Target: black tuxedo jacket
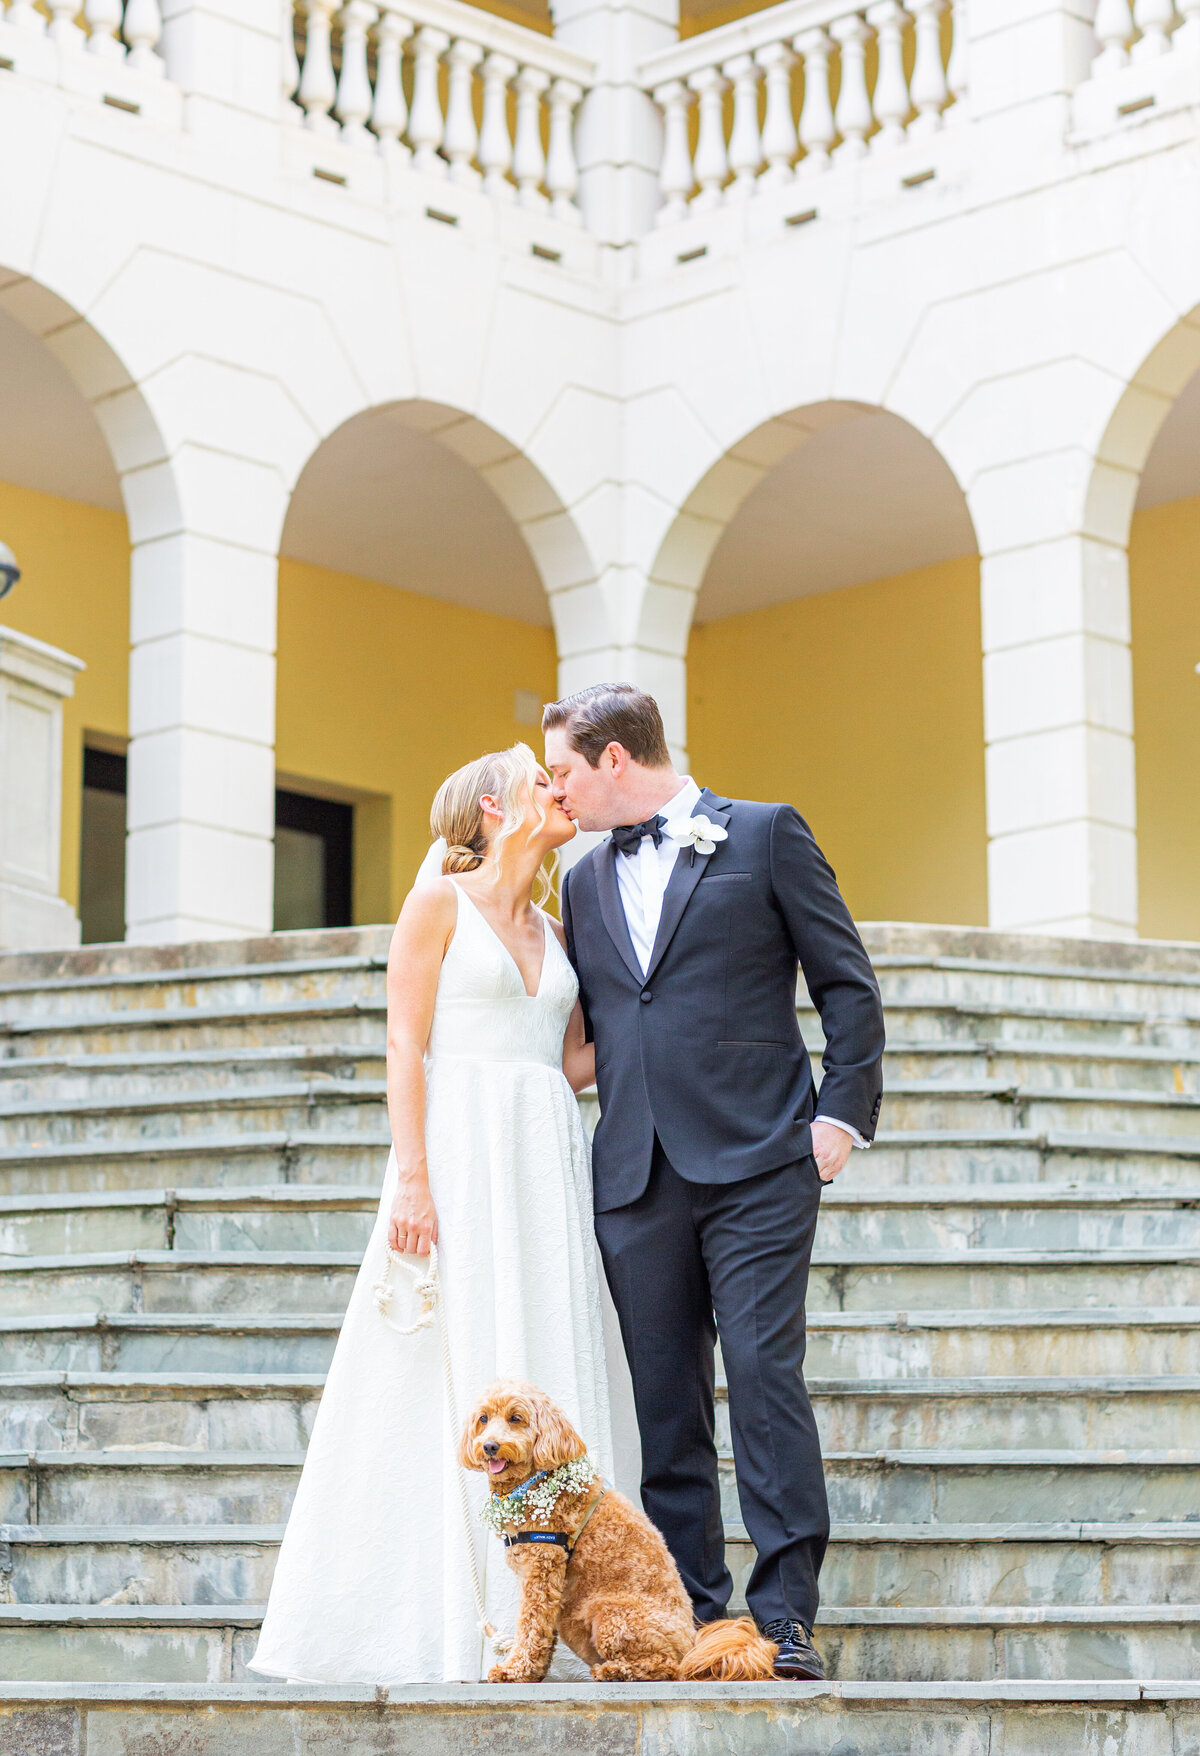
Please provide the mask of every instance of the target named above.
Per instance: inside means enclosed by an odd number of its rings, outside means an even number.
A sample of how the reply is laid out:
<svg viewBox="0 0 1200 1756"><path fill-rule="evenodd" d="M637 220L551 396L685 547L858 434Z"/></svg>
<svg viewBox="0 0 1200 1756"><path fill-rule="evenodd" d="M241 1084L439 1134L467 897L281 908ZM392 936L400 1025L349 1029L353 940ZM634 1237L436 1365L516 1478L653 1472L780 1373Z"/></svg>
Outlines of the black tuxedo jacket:
<svg viewBox="0 0 1200 1756"><path fill-rule="evenodd" d="M593 1145L595 1211L609 1211L637 1200L646 1188L656 1133L671 1165L689 1181L718 1185L743 1180L809 1155L816 1098L812 1070L796 1019L797 964L801 967L825 1034L821 1111L873 1137L881 1103L884 1030L879 986L831 870L801 816L789 805L724 800L705 789L699 809L729 832L708 857L682 849L670 877L648 971L643 975L631 942L619 894L612 841L598 845L569 872L563 895L563 917L570 955L578 975L589 1038L595 1041L601 1116Z"/></svg>

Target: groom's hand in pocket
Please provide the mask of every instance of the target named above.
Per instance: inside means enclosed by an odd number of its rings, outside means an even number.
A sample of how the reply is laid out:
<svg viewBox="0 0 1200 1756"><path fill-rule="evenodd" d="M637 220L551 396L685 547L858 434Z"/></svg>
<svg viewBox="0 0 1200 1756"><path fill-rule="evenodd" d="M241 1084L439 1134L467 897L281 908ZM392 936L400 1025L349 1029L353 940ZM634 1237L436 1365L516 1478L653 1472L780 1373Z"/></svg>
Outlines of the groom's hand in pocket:
<svg viewBox="0 0 1200 1756"><path fill-rule="evenodd" d="M852 1150L852 1138L844 1130L832 1124L818 1120L811 1123L812 1150L822 1182L832 1182L844 1167Z"/></svg>

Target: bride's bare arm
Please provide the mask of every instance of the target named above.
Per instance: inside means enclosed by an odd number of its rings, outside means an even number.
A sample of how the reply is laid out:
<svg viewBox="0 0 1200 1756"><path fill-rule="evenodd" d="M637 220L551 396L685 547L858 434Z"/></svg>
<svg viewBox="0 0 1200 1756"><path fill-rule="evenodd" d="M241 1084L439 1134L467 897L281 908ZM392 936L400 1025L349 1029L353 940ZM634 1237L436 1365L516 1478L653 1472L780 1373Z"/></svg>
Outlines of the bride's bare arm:
<svg viewBox="0 0 1200 1756"><path fill-rule="evenodd" d="M563 1072L573 1090L578 1093L595 1084L595 1055L594 1044L586 1040L582 1006L577 1002L568 1023L564 1039L563 1056ZM562 926L548 916L549 923L563 947L567 951L566 937Z"/></svg>
<svg viewBox="0 0 1200 1756"><path fill-rule="evenodd" d="M387 970L387 1095L389 1118L398 1171L398 1184L391 1210L388 1235L391 1248L403 1253L428 1254L431 1241L437 1242L437 1218L429 1187L425 1140L425 1079L423 1059L430 1031L442 963L454 931L457 905L451 882L447 881L414 888L404 903L392 937Z"/></svg>

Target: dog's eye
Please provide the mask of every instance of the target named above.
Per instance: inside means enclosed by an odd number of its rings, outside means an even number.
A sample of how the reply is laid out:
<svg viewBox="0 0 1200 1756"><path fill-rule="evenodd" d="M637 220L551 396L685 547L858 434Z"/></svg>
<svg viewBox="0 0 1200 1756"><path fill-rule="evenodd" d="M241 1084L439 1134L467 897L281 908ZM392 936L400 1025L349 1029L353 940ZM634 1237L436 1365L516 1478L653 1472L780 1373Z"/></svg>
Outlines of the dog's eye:
<svg viewBox="0 0 1200 1756"><path fill-rule="evenodd" d="M509 1414L509 1424L514 1425L523 1424L524 1418L521 1414L514 1412Z"/></svg>
<svg viewBox="0 0 1200 1756"><path fill-rule="evenodd" d="M482 1414L477 1417L477 1427L481 1428L487 1425L487 1416Z"/></svg>

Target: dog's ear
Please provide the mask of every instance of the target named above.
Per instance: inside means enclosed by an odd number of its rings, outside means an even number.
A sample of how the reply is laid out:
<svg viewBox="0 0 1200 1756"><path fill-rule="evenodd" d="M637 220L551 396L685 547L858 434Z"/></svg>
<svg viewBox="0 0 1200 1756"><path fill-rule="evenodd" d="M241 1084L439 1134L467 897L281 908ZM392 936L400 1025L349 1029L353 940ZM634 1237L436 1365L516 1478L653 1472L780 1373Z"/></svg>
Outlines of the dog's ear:
<svg viewBox="0 0 1200 1756"><path fill-rule="evenodd" d="M477 1406L470 1411L462 1430L458 1450L458 1460L462 1468L469 1470L478 1470L481 1466L474 1445L474 1441L477 1423L483 1410Z"/></svg>
<svg viewBox="0 0 1200 1756"><path fill-rule="evenodd" d="M535 1429L532 1461L535 1468L553 1471L586 1454L586 1445L558 1407L540 1393L534 1401Z"/></svg>

